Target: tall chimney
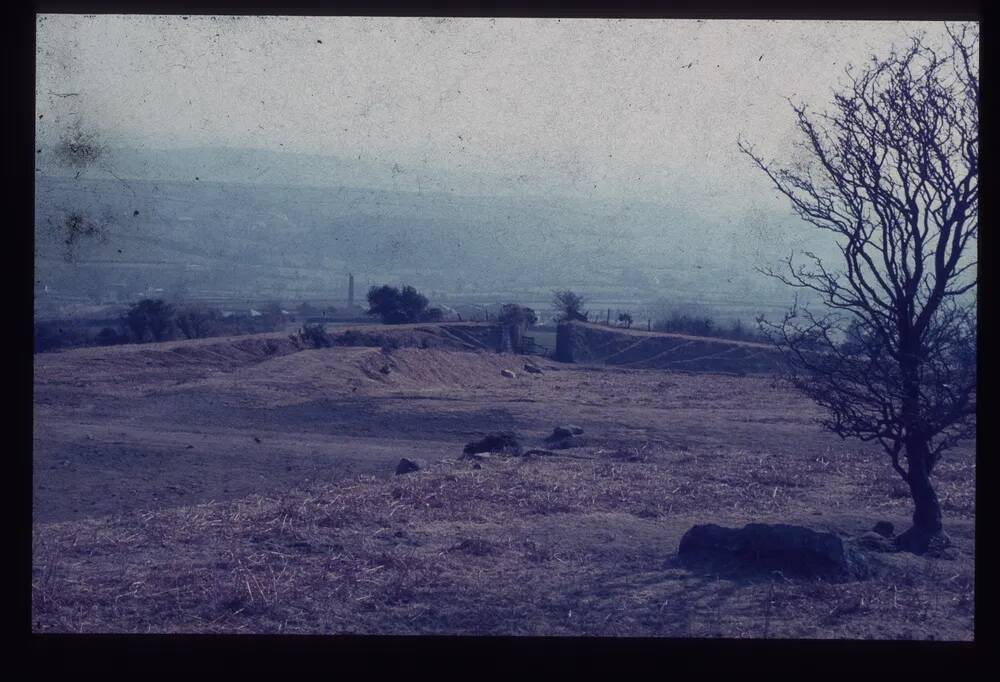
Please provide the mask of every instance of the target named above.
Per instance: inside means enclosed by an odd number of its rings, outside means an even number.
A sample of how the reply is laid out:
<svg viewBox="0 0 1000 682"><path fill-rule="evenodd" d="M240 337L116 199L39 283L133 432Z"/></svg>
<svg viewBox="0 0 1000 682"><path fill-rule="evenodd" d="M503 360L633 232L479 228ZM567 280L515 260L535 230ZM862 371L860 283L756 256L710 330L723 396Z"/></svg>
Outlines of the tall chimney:
<svg viewBox="0 0 1000 682"><path fill-rule="evenodd" d="M349 281L348 302L349 306L353 307L354 303L354 277L352 273L349 273Z"/></svg>

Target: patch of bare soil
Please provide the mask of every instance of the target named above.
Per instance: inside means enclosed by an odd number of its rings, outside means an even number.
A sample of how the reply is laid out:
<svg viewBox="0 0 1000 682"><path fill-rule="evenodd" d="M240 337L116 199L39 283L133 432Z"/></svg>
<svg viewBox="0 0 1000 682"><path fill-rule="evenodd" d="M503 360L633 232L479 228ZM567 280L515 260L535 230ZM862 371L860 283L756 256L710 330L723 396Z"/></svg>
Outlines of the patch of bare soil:
<svg viewBox="0 0 1000 682"><path fill-rule="evenodd" d="M773 379L538 363L544 374L524 374L516 356L423 349L336 348L273 353L242 363L172 373L154 358L119 385L112 373L116 348L61 353L57 363L36 365L35 466L32 598L35 632L210 632L560 635L921 639L973 639L975 444L954 451L939 466L936 481L957 553L951 560L892 553L869 555L877 574L868 580L835 584L774 574L715 574L674 562L681 535L696 522L736 526L755 521L797 523L852 539L884 519L903 530L910 512L909 499L883 455L822 433L815 408ZM584 427L587 446L547 455L460 460L463 444L492 430L515 430L526 449L540 448L554 425L571 423ZM421 471L393 477L400 456L419 461Z"/></svg>

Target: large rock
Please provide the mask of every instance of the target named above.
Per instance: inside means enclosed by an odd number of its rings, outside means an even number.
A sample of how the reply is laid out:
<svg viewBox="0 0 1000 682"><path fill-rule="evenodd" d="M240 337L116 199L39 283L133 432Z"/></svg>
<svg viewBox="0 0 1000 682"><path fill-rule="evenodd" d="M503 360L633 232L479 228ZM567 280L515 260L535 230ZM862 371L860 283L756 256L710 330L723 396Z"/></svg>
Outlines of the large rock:
<svg viewBox="0 0 1000 682"><path fill-rule="evenodd" d="M844 546L840 538L830 533L816 531L803 527L784 524L749 524L740 529L725 528L714 524L693 526L681 539L677 558L684 562L714 561L724 563L734 568L768 571L780 571L786 575L843 580L867 576L868 570L862 557Z"/></svg>
<svg viewBox="0 0 1000 682"><path fill-rule="evenodd" d="M545 438L545 442L553 449L565 449L575 447L579 447L586 444L586 439L582 437L583 431L581 427L573 425L567 425L565 426L557 426L549 436Z"/></svg>
<svg viewBox="0 0 1000 682"><path fill-rule="evenodd" d="M396 475L401 475L417 471L420 469L418 464L406 458L401 458L400 462L399 462L395 471Z"/></svg>
<svg viewBox="0 0 1000 682"><path fill-rule="evenodd" d="M464 456L469 457L474 457L479 454L484 453L498 454L500 453L518 456L522 454L522 449L514 433L509 431L493 432L488 434L481 440L467 443L463 451Z"/></svg>
<svg viewBox="0 0 1000 682"><path fill-rule="evenodd" d="M539 367L531 363L526 363L523 367L524 371L529 373L538 374L542 374L543 370Z"/></svg>
<svg viewBox="0 0 1000 682"><path fill-rule="evenodd" d="M876 533L885 538L893 538L894 528L893 523L886 521L878 521L872 529L872 532Z"/></svg>

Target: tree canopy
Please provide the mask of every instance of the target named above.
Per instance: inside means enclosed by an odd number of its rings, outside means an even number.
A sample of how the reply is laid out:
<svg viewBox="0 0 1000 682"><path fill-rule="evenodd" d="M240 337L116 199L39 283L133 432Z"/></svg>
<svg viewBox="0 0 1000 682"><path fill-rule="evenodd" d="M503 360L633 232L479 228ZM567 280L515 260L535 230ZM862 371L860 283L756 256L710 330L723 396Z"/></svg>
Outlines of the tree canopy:
<svg viewBox="0 0 1000 682"><path fill-rule="evenodd" d="M378 316L384 324L400 324L420 322L435 321L442 319L442 311L437 308L428 308L428 299L417 291L413 286L405 285L400 289L387 285L379 287L371 287L367 295L369 309L365 312L369 315Z"/></svg>

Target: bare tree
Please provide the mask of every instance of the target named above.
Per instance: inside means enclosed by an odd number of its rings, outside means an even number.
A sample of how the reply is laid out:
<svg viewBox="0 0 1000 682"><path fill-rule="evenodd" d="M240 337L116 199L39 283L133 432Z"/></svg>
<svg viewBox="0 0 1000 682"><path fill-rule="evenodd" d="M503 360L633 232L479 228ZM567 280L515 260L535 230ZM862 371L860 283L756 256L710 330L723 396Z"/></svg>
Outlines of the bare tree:
<svg viewBox="0 0 1000 682"><path fill-rule="evenodd" d="M808 162L784 169L766 161L741 140L738 146L766 175L804 221L833 234L842 260L833 268L808 251L804 263L787 258L781 271L763 271L789 285L818 296L824 305L820 313L797 305L778 323L761 323L785 354L793 383L829 412L825 425L838 435L881 443L897 473L907 482L914 502L913 526L896 540L901 548L920 553L947 543L940 505L929 476L945 451L975 431L976 391L976 315L979 141L978 27L948 27L947 47L932 46L924 36L912 37L906 48L872 60L859 70L848 69L849 86L835 97L832 112L813 115L805 106L792 104Z"/></svg>

